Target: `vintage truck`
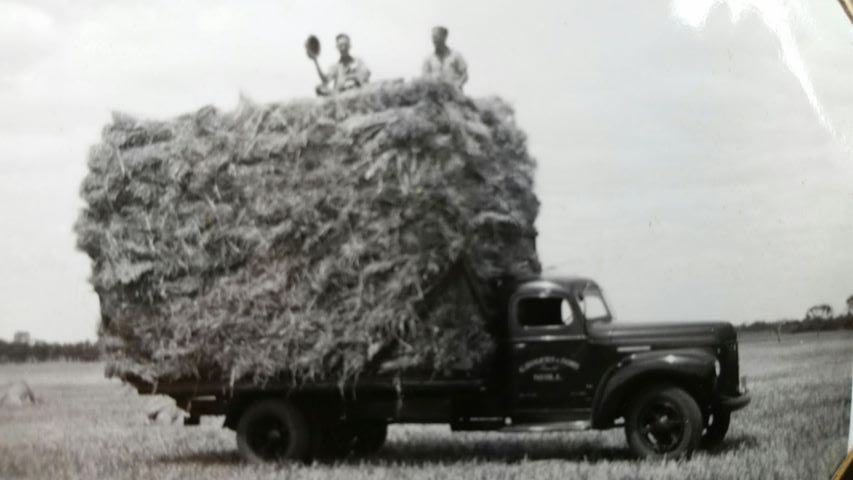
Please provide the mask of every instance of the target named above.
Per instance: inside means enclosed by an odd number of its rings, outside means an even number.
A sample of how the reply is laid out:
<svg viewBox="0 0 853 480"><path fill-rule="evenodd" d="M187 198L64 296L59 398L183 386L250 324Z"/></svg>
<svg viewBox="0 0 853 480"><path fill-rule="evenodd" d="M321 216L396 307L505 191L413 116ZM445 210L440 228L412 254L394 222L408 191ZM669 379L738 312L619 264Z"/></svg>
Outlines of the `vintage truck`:
<svg viewBox="0 0 853 480"><path fill-rule="evenodd" d="M719 444L727 432L732 412L750 403L745 380L740 377L736 332L730 323L697 323L623 324L615 321L600 287L590 279L573 277L531 278L508 285L496 338L498 346L486 374L466 372L447 376L418 372L358 379L351 384L311 383L295 386L285 379L271 380L259 386L248 381L229 383L194 379L152 384L135 377L129 379L141 394L169 394L188 415L184 424L198 424L202 415L224 416L224 426L236 431L238 451L249 462L327 458L374 452L384 444L389 423L448 423L453 431L497 431L510 433L568 431L624 427L629 447L641 458L685 457L701 446Z"/></svg>

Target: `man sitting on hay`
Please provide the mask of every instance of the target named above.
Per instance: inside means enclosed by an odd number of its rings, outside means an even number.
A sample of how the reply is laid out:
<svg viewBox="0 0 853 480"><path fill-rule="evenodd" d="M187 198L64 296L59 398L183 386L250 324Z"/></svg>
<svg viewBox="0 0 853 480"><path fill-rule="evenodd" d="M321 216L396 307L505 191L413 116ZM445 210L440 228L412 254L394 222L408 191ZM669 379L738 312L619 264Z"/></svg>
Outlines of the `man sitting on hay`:
<svg viewBox="0 0 853 480"><path fill-rule="evenodd" d="M328 72L324 73L317 62L317 58L320 48L319 42L316 37L311 36L306 43L306 49L309 56L314 62L317 72L321 79L322 83L316 87L316 93L320 96L326 96L363 86L369 81L370 71L364 62L360 59L350 55L350 39L347 34L343 33L336 36L336 45L340 55L340 60L329 68Z"/></svg>

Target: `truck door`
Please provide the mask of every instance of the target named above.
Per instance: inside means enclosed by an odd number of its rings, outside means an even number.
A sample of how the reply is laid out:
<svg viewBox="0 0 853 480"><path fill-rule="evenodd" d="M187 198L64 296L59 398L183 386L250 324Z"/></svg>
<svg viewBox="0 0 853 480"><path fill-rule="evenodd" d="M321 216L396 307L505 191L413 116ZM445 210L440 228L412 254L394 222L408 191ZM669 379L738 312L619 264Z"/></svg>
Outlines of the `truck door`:
<svg viewBox="0 0 853 480"><path fill-rule="evenodd" d="M574 420L588 417L594 387L587 384L585 377L588 349L581 315L574 300L567 295L543 295L515 297L510 303L510 391L510 402L514 419L534 421Z"/></svg>

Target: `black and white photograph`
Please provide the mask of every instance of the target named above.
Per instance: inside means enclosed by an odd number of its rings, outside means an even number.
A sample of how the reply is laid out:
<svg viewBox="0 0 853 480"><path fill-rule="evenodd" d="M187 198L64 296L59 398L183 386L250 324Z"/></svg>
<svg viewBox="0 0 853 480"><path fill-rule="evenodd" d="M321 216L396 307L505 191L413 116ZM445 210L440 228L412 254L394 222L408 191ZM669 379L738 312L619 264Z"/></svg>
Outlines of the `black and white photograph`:
<svg viewBox="0 0 853 480"><path fill-rule="evenodd" d="M853 0L458 1L322 0L0 0L0 479L847 479L853 473Z"/></svg>

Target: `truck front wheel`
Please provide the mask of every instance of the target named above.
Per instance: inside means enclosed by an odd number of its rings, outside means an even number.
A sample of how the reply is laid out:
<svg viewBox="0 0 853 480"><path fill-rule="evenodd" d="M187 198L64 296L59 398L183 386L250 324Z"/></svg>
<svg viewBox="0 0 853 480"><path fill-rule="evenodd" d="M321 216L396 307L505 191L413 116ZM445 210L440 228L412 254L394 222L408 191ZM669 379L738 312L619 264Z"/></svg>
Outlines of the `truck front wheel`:
<svg viewBox="0 0 853 480"><path fill-rule="evenodd" d="M627 440L632 450L640 457L655 459L688 457L699 446L703 428L703 419L699 406L692 396L680 388L672 386L659 386L643 391L628 407L625 426Z"/></svg>
<svg viewBox="0 0 853 480"><path fill-rule="evenodd" d="M306 459L310 445L310 435L304 416L301 411L289 402L278 400L261 400L249 406L240 417L236 427L237 442L239 453L244 460L253 463L300 460Z"/></svg>

